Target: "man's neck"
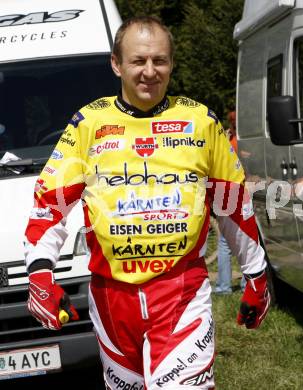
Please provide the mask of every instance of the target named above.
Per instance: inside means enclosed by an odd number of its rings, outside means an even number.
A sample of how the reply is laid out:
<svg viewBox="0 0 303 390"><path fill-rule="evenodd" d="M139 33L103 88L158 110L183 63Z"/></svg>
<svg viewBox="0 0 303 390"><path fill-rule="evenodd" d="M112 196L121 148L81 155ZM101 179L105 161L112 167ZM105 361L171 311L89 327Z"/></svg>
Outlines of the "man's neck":
<svg viewBox="0 0 303 390"><path fill-rule="evenodd" d="M167 109L169 105L169 101L167 97L165 95L164 97L159 103L152 107L148 110L142 110L130 104L123 99L121 93L119 93L115 102L116 107L121 111L127 114L138 118L151 117L152 117L162 112Z"/></svg>

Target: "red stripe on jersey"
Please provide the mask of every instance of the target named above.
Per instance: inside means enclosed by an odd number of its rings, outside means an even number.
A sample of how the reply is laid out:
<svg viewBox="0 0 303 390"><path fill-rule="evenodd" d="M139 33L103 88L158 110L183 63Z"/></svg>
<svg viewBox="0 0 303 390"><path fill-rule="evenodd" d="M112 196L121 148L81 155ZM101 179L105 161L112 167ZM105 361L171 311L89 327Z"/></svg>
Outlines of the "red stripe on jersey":
<svg viewBox="0 0 303 390"><path fill-rule="evenodd" d="M207 189L207 191L214 209L217 207L221 213L232 219L239 227L243 232L257 243L259 242L254 214L245 220L242 214L243 206L251 201L247 190L245 189L244 185L217 179L210 179L208 183L212 183L212 187Z"/></svg>
<svg viewBox="0 0 303 390"><path fill-rule="evenodd" d="M205 201L206 213L204 222L201 230L196 244L194 248L186 255L181 259L182 262L188 260L195 259L199 258L199 252L200 250L204 244L207 238L209 227L209 222L210 210L209 199L205 196ZM205 267L205 274L203 275L207 276L208 274L206 266Z"/></svg>
<svg viewBox="0 0 303 390"><path fill-rule="evenodd" d="M30 218L25 233L28 241L35 246L48 229L58 224L62 218L67 216L75 204L80 198L85 185L82 182L68 187L57 188L46 192L40 197L35 192L35 198L34 207L43 209L48 208L50 209L50 213L53 217L53 220L45 219Z"/></svg>

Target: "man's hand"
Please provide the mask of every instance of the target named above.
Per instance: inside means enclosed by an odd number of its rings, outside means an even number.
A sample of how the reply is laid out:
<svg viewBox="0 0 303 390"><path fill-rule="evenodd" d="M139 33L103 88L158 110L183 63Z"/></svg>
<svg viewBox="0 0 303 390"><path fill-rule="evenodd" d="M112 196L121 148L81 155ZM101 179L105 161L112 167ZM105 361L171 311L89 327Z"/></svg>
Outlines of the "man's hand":
<svg viewBox="0 0 303 390"><path fill-rule="evenodd" d="M259 327L262 321L265 317L270 305L270 296L269 292L267 288L267 281L266 272L264 271L261 275L254 278L249 278L248 276L244 276L247 282L241 301L241 304L237 319L238 324L241 325L245 324L246 328L250 329Z"/></svg>
<svg viewBox="0 0 303 390"><path fill-rule="evenodd" d="M71 320L78 320L79 316L75 308L70 302L69 297L59 285L55 283L52 271L50 270L45 270L41 271L36 271L29 274L29 289L28 308L31 313L45 328L53 330L61 329L62 325L59 319L59 312L62 308L67 312Z"/></svg>

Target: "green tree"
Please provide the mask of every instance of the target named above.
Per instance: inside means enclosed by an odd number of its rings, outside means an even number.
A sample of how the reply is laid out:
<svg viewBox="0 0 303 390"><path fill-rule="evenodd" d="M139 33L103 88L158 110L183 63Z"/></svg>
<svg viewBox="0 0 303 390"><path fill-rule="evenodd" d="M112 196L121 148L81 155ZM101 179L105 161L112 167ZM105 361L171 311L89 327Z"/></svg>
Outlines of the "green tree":
<svg viewBox="0 0 303 390"><path fill-rule="evenodd" d="M174 71L169 89L169 93L189 96L209 106L221 117L225 116L227 111L235 105L237 45L233 38L233 32L234 26L241 18L244 0L189 0L185 2L180 0L155 0L151 1L141 0L116 0L122 19L143 14L159 16L171 30L175 38L176 51Z"/></svg>
<svg viewBox="0 0 303 390"><path fill-rule="evenodd" d="M226 114L227 110L232 108L235 104L237 56L237 45L233 38L234 25L241 19L243 0L212 0L198 1L191 0L184 5L183 13L184 18L179 28L174 27L173 31L176 42L176 64L171 87L173 93L183 93L205 103L214 110L221 117Z"/></svg>
<svg viewBox="0 0 303 390"><path fill-rule="evenodd" d="M123 20L127 18L132 16L147 15L151 15L161 17L162 10L166 7L165 0L155 0L151 1L141 0L115 0L120 13ZM171 1L167 2L171 4Z"/></svg>

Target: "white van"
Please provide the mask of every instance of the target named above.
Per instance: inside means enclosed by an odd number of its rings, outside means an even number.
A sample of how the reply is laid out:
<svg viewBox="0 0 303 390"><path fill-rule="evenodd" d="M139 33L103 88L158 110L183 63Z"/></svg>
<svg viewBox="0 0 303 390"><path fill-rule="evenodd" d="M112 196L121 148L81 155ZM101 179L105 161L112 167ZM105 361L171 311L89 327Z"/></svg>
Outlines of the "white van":
<svg viewBox="0 0 303 390"><path fill-rule="evenodd" d="M237 126L240 157L246 170L247 180L254 188L253 200L261 239L269 261L276 276L298 290L303 291L303 187L303 165L302 130L297 119L303 116L303 0L245 0L242 20L235 26L234 37L239 43L237 87Z"/></svg>
<svg viewBox="0 0 303 390"><path fill-rule="evenodd" d="M103 96L115 95L119 85L110 68L110 54L114 35L121 22L113 0L1 0L0 17L0 249L0 380L47 373L53 371L96 364L98 351L88 314L87 289L89 278L87 267L89 255L81 228L84 224L81 205L76 206L68 217L68 227L69 235L61 252L61 256L54 276L69 294L80 315L80 320L66 324L61 331L55 332L44 329L27 311L28 279L25 271L23 242L25 230L33 203L34 186L43 186L36 178L49 157L64 128L72 116L80 107Z"/></svg>

